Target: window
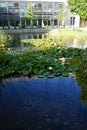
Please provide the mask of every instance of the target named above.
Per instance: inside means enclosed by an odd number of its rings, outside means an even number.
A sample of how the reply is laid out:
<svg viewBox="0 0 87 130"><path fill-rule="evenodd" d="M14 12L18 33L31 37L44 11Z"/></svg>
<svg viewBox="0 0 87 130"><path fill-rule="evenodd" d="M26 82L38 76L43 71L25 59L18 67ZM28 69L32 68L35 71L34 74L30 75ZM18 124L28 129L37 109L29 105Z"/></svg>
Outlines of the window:
<svg viewBox="0 0 87 130"><path fill-rule="evenodd" d="M14 10L16 13L19 12L19 9L14 9Z"/></svg>
<svg viewBox="0 0 87 130"><path fill-rule="evenodd" d="M20 9L20 13L25 13L25 9Z"/></svg>
<svg viewBox="0 0 87 130"><path fill-rule="evenodd" d="M13 8L9 8L8 11L8 12L12 12L13 14L14 10Z"/></svg>
<svg viewBox="0 0 87 130"><path fill-rule="evenodd" d="M20 14L16 13L15 12L14 17L19 19L19 15Z"/></svg>
<svg viewBox="0 0 87 130"><path fill-rule="evenodd" d="M8 7L13 7L14 5L14 3L12 2L8 2Z"/></svg>
<svg viewBox="0 0 87 130"><path fill-rule="evenodd" d="M53 8L53 4L51 3L49 3L48 6L48 8Z"/></svg>
<svg viewBox="0 0 87 130"><path fill-rule="evenodd" d="M12 19L14 18L14 14L13 13L9 13L9 18Z"/></svg>
<svg viewBox="0 0 87 130"><path fill-rule="evenodd" d="M6 19L7 17L7 13L4 13L0 14L1 19Z"/></svg>
<svg viewBox="0 0 87 130"><path fill-rule="evenodd" d="M41 3L38 3L38 7L42 7Z"/></svg>
<svg viewBox="0 0 87 130"><path fill-rule="evenodd" d="M25 8L25 3L23 2L20 3L20 8L23 9Z"/></svg>
<svg viewBox="0 0 87 130"><path fill-rule="evenodd" d="M48 20L48 25L50 25L50 20Z"/></svg>
<svg viewBox="0 0 87 130"><path fill-rule="evenodd" d="M22 17L25 16L25 12L20 12L20 16Z"/></svg>
<svg viewBox="0 0 87 130"><path fill-rule="evenodd" d="M7 7L7 3L5 2L1 2L0 5L0 7Z"/></svg>
<svg viewBox="0 0 87 130"><path fill-rule="evenodd" d="M62 8L62 3L60 3L59 6L59 8Z"/></svg>
<svg viewBox="0 0 87 130"><path fill-rule="evenodd" d="M0 10L0 12L4 12L2 13L7 12L7 8L3 7L1 7Z"/></svg>
<svg viewBox="0 0 87 130"><path fill-rule="evenodd" d="M75 23L75 17L71 17L70 20L70 25L74 25Z"/></svg>
<svg viewBox="0 0 87 130"><path fill-rule="evenodd" d="M57 20L54 20L54 25L57 25Z"/></svg>
<svg viewBox="0 0 87 130"><path fill-rule="evenodd" d="M19 3L14 3L14 7L19 7Z"/></svg>

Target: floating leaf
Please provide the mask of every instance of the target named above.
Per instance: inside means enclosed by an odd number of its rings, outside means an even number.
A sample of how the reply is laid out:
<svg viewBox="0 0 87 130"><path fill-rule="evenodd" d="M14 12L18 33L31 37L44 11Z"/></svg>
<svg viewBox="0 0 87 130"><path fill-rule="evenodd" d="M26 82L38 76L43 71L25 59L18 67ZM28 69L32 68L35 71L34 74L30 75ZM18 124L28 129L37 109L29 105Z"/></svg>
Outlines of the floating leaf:
<svg viewBox="0 0 87 130"><path fill-rule="evenodd" d="M45 77L44 73L43 75L38 75L39 78L44 78Z"/></svg>
<svg viewBox="0 0 87 130"><path fill-rule="evenodd" d="M68 77L66 76L68 76L68 72L64 71L62 74L62 76Z"/></svg>
<svg viewBox="0 0 87 130"><path fill-rule="evenodd" d="M78 71L80 69L78 68L74 68L75 71Z"/></svg>
<svg viewBox="0 0 87 130"><path fill-rule="evenodd" d="M54 78L56 76L52 74L50 74L46 76L49 78Z"/></svg>
<svg viewBox="0 0 87 130"><path fill-rule="evenodd" d="M24 76L27 76L28 75L28 71L25 71L25 70L21 72Z"/></svg>
<svg viewBox="0 0 87 130"><path fill-rule="evenodd" d="M60 73L55 73L55 76L60 76Z"/></svg>

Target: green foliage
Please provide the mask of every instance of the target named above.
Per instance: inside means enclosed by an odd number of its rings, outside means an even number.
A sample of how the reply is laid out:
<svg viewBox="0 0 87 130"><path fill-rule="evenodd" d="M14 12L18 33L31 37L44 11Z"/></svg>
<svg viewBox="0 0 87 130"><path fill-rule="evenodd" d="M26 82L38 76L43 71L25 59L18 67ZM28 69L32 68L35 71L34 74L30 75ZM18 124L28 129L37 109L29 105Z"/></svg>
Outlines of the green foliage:
<svg viewBox="0 0 87 130"><path fill-rule="evenodd" d="M72 13L76 13L76 14L80 15L81 18L86 19L87 19L87 1L85 0L68 0L68 5L70 6L68 6L70 10Z"/></svg>
<svg viewBox="0 0 87 130"><path fill-rule="evenodd" d="M1 60L0 76L1 78L4 77L19 75L26 75L30 77L34 75L38 75L40 77L48 77L52 78L52 77L61 75L66 76L68 76L70 72L76 72L80 70L81 69L79 65L77 63L79 59L78 58L79 55L82 59L86 58L84 52L85 54L85 50L84 49L83 53L81 49L69 48L61 48L54 43L49 41L50 40L42 39L32 39L28 40L23 40L22 42L26 41L25 42L25 44L30 42L28 52L24 54L17 55L11 56L13 55L4 55L4 60ZM74 65L72 61L76 56L77 58L75 62L76 62Z"/></svg>
<svg viewBox="0 0 87 130"><path fill-rule="evenodd" d="M22 18L28 20L32 18L33 15L31 11L31 7L30 2L28 2L25 13L25 16Z"/></svg>
<svg viewBox="0 0 87 130"><path fill-rule="evenodd" d="M59 20L64 20L64 11L65 10L61 9L59 11Z"/></svg>
<svg viewBox="0 0 87 130"><path fill-rule="evenodd" d="M78 40L78 44L84 44L87 40L87 32L85 31L74 30L66 29L61 29L63 30L59 29L61 30L57 29L59 30L50 31L47 36L48 39L50 39L57 44L62 46L64 43L72 42L75 38L76 39Z"/></svg>
<svg viewBox="0 0 87 130"><path fill-rule="evenodd" d="M0 31L0 67L1 67L6 64L8 63L8 62L11 57L8 56L10 55L7 55L5 51L7 46L8 46L11 40L11 37L8 35L3 32L5 31ZM3 75L3 72L0 71L1 75Z"/></svg>
<svg viewBox="0 0 87 130"><path fill-rule="evenodd" d="M11 36L6 34L4 31L0 30L0 50L4 48L9 44L11 40Z"/></svg>
<svg viewBox="0 0 87 130"><path fill-rule="evenodd" d="M75 74L76 75L76 79L81 89L81 96L80 94L81 101L87 104L87 51L86 50L82 51L84 50L80 51L81 56L79 56L72 59L74 60L69 62L70 64L71 65L75 67L76 65L77 69L79 67L80 68L78 72L77 70ZM84 55L85 52L86 58Z"/></svg>
<svg viewBox="0 0 87 130"><path fill-rule="evenodd" d="M24 44L29 43L29 48L27 53L23 54L15 55L7 54L7 53L3 51L2 59L1 57L0 60L0 78L6 78L16 76L26 76L31 77L35 75L36 75L40 78L46 77L51 78L55 77L56 76L69 76L69 75L73 76L77 79L78 83L81 88L81 101L87 103L87 92L86 94L87 89L86 85L87 83L87 79L86 81L87 75L87 50L83 50L75 48L61 48L51 41L44 39L30 39L28 40L22 40L22 42L26 43Z"/></svg>
<svg viewBox="0 0 87 130"><path fill-rule="evenodd" d="M46 77L51 78L55 77L56 76L74 76L76 79L78 83L81 88L81 101L87 103L87 86L86 88L87 80L87 50L84 50L76 48L65 48L61 47L57 44L51 40L52 41L45 39L29 39L25 40L25 39L20 42L25 43L23 44L29 43L28 52L23 54L16 55L12 55L7 53L4 51L3 50L1 54L0 52L0 78L7 78L13 76L26 76L31 77L35 75L36 75L40 78Z"/></svg>

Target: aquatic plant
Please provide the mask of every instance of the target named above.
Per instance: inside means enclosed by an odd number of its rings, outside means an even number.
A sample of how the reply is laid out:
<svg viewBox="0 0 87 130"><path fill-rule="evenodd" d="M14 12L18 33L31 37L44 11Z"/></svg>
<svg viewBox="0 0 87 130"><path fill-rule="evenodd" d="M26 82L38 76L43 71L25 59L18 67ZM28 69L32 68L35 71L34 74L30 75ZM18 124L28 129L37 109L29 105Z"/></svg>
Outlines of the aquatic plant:
<svg viewBox="0 0 87 130"><path fill-rule="evenodd" d="M32 39L28 40L22 40L22 42L29 43L29 46L26 53L24 53L17 55L11 55L10 53L9 57L12 59L5 62L2 61L0 71L1 72L0 75L1 79L2 77L5 78L11 76L20 75L18 76L22 75L32 77L30 76L36 75L40 77L50 77L50 78L61 75L66 76L68 76L70 73L71 72L79 71L80 67L81 66L77 65L78 59L77 57L79 56L83 59L86 58L86 54L85 56L86 50L83 50L75 48L63 48L59 46L53 42L49 40L43 39ZM76 56L77 59L75 64L73 64L73 60ZM8 59L6 55L5 56L5 60L7 60ZM71 61L72 63L72 64L70 63Z"/></svg>

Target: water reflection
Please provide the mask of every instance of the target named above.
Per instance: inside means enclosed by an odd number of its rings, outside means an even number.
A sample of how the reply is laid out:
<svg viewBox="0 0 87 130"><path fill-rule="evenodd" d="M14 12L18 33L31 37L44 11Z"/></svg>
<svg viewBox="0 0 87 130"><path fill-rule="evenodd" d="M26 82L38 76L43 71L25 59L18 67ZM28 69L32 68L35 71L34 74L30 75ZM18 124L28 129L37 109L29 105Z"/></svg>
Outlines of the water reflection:
<svg viewBox="0 0 87 130"><path fill-rule="evenodd" d="M72 67L76 66L77 68L78 66L79 70L75 72L76 79L81 89L81 96L80 94L81 101L87 104L87 51L82 52L84 51L82 51L81 58L80 56L73 58L73 62L71 59L69 62Z"/></svg>
<svg viewBox="0 0 87 130"><path fill-rule="evenodd" d="M78 83L81 88L81 101L85 103L87 103L87 60L82 60L79 62L77 63L79 64L81 68L80 71L76 72L76 78Z"/></svg>
<svg viewBox="0 0 87 130"><path fill-rule="evenodd" d="M73 78L69 77L65 78L61 76L56 78L50 79L46 78L40 79L25 80L15 81L5 82L2 84L0 84L0 130L5 129L9 129L13 130L14 127L14 129L33 130L83 130L87 130L87 105L84 104L80 102L80 88L77 83Z"/></svg>
<svg viewBox="0 0 87 130"><path fill-rule="evenodd" d="M31 38L36 39L40 39L44 38L49 39L52 43L52 41L60 46L67 47L72 47L76 48L85 49L87 48L87 42L84 42L84 41L81 43L79 43L77 39L73 39L72 42L70 39L70 43L68 39L67 40L66 42L63 38L62 40L60 36L59 39L60 39L59 41L57 36L56 38L54 34L56 33L52 34L52 37L49 36L49 33L36 33L32 32L34 33L22 33L16 34L18 33L14 34L10 34L12 38L12 41L9 47L15 50L19 49L23 51L23 49L21 44L21 40L26 39L33 39ZM23 45L26 50L28 49L26 48L30 45L27 44L26 46L25 44ZM58 35L58 32L57 33Z"/></svg>
<svg viewBox="0 0 87 130"><path fill-rule="evenodd" d="M44 34L40 33L36 34L38 33L31 33L33 34L29 33L22 33L18 34L11 34L12 40L10 47L16 47L14 48L22 46L21 45L21 40L24 39L32 39L32 38L36 39L40 39L44 38Z"/></svg>
<svg viewBox="0 0 87 130"><path fill-rule="evenodd" d="M45 37L46 36L42 33L31 33L33 34L29 33L22 33L18 34L10 34L12 38L11 42L8 46L9 49L10 47L10 52L13 54L23 53L22 52L24 53L27 52L28 46L29 48L29 43L23 44L25 43L21 43L21 40L24 39L33 39L31 38L37 39L41 39Z"/></svg>

